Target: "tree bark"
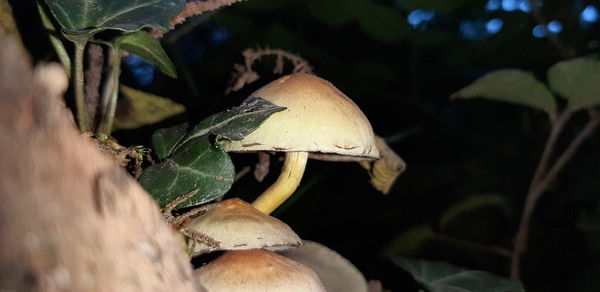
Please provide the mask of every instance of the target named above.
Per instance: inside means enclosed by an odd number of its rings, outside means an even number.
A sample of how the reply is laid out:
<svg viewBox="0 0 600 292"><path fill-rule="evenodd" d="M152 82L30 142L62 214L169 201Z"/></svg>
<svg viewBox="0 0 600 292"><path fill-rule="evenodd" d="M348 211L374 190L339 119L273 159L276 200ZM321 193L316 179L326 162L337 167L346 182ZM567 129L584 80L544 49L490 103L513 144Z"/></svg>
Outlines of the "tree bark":
<svg viewBox="0 0 600 292"><path fill-rule="evenodd" d="M0 37L0 291L197 291L192 279L191 266L173 231L162 219L157 205L133 178L77 131L71 113L63 106L62 95L68 83L61 65L44 65L33 70L27 58L18 48L17 41Z"/></svg>

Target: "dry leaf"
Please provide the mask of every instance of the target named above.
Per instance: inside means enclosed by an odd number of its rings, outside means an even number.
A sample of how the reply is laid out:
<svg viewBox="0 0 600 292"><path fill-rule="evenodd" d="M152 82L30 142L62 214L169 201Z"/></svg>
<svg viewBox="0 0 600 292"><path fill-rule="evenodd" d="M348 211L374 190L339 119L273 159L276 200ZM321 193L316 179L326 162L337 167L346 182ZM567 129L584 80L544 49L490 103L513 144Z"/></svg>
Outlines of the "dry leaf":
<svg viewBox="0 0 600 292"><path fill-rule="evenodd" d="M370 181L374 188L380 191L384 194L388 194L397 178L405 170L406 165L402 158L395 153L393 149L388 146L383 138L376 136L376 147L378 148L380 155L380 159L375 161L365 161L360 163L362 167L368 170L371 178Z"/></svg>
<svg viewBox="0 0 600 292"><path fill-rule="evenodd" d="M312 66L305 60L299 56L290 52L280 49L259 49L252 49L248 48L242 52L244 59L244 64L234 64L234 71L231 75L230 84L225 93L227 94L233 91L238 91L246 85L258 80L261 77L252 68L253 64L265 56L276 56L275 66L273 70L273 74L283 74L284 65L286 60L290 62L293 66L292 73L312 73Z"/></svg>

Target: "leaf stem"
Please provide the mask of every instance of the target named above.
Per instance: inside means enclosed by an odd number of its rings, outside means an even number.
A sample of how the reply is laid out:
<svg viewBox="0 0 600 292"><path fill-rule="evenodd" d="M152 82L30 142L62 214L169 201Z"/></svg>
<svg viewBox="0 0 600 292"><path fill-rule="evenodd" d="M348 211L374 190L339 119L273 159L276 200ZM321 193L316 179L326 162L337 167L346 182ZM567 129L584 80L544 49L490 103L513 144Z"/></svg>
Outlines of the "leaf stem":
<svg viewBox="0 0 600 292"><path fill-rule="evenodd" d="M511 266L510 270L511 278L515 279L519 279L520 275L520 265L521 257L527 247L530 226L532 214L538 201L568 162L572 159L582 142L592 134L600 122L600 114L591 110L589 112L590 118L582 130L571 142L562 154L558 158L545 176L539 175L538 182L533 183L528 193L518 229L515 239L515 245L511 257ZM556 144L556 138L551 135L547 142L547 148L550 153L554 145L549 146L548 144ZM564 125L557 122L552 127L557 137ZM567 122L569 113L562 113L564 121L560 123ZM540 164L544 163L547 165L549 158L542 157ZM538 167L538 169L543 169L546 167ZM543 153L549 156L550 154Z"/></svg>
<svg viewBox="0 0 600 292"><path fill-rule="evenodd" d="M119 87L120 67L121 60L118 48L111 48L109 58L111 61L111 66L107 89L109 93L105 101L103 97L103 103L104 109L102 113L102 117L98 127L97 136L101 141L108 138L112 130L116 110Z"/></svg>
<svg viewBox="0 0 600 292"><path fill-rule="evenodd" d="M37 0L37 6L41 19L43 26L48 30L48 34L50 42L54 49L60 61L63 65L65 69L68 78L71 79L71 61L64 45L58 36L55 28L52 22L48 17L41 4Z"/></svg>
<svg viewBox="0 0 600 292"><path fill-rule="evenodd" d="M73 42L75 45L73 75L74 77L74 90L77 116L79 127L82 132L86 132L91 131L91 122L88 116L87 105L86 107L84 88L84 78L83 65L84 55L87 39L82 40Z"/></svg>
<svg viewBox="0 0 600 292"><path fill-rule="evenodd" d="M554 151L555 146L557 140L565 125L573 114L569 111L566 111L559 115L557 119L552 121L551 130L550 134L544 148L542 155L535 172L530 185L528 192L531 193L533 188L537 185L542 176L546 174L551 155Z"/></svg>

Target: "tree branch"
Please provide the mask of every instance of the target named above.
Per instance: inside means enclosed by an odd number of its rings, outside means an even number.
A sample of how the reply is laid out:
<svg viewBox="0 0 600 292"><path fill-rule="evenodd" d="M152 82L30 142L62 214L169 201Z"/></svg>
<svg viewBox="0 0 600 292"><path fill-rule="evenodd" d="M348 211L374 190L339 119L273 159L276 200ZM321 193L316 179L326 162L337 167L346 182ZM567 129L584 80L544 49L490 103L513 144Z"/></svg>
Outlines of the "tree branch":
<svg viewBox="0 0 600 292"><path fill-rule="evenodd" d="M543 195L550 185L557 177L560 172L573 157L582 143L594 132L600 122L600 113L590 110L589 113L590 117L583 129L571 142L565 151L562 153L548 172L538 183L533 184L527 196L525 206L521 218L518 230L515 239L515 245L512 253L510 274L512 279L518 279L520 275L520 265L521 257L527 247L530 226L532 214L539 199ZM556 124L552 126L556 128ZM555 144L554 140L551 144ZM543 159L540 164L544 162Z"/></svg>
<svg viewBox="0 0 600 292"><path fill-rule="evenodd" d="M550 135L549 136L544 147L543 153L529 187L528 193L531 193L533 189L539 182L542 176L546 174L549 162L558 138L562 130L572 115L572 112L565 111L554 121L552 122Z"/></svg>

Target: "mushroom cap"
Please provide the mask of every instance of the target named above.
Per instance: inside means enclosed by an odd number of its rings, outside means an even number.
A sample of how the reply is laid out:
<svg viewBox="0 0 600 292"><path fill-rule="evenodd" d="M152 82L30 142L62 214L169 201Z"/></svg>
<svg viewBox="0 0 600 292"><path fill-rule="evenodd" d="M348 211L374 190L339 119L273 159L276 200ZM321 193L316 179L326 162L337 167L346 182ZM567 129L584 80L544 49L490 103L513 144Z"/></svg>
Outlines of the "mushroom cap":
<svg viewBox="0 0 600 292"><path fill-rule="evenodd" d="M284 76L264 86L251 94L250 98L259 97L269 101L274 104L288 109L272 114L260 127L240 141L223 141L222 146L225 151L234 152L279 151L285 152L300 151L310 152L309 158L333 161L347 161L370 160L379 158L372 128L368 120L355 103L329 82L319 77L309 74L298 73Z"/></svg>
<svg viewBox="0 0 600 292"><path fill-rule="evenodd" d="M237 250L261 248L280 249L284 249L293 246L298 246L302 244L301 239L288 225L274 217L265 214L242 200L234 198L222 201L218 205L202 215L192 219L189 227L193 230L200 232L220 242L219 247L211 247L201 242L197 242L191 251L192 255L196 255L219 250ZM191 241L188 246L192 246Z"/></svg>
<svg viewBox="0 0 600 292"><path fill-rule="evenodd" d="M194 271L194 276L198 284L209 292L227 291L262 292L267 291L274 292L278 291L287 292L313 292L326 291L315 272L309 268L297 262L272 252L262 249L251 249L253 250L228 251L208 264Z"/></svg>
<svg viewBox="0 0 600 292"><path fill-rule="evenodd" d="M368 292L368 287L367 282L362 274L350 261L343 257L338 253L330 249L325 246L315 242L304 240L303 246L279 252L282 255L293 260L301 263L309 267L315 271L326 288L327 292Z"/></svg>

